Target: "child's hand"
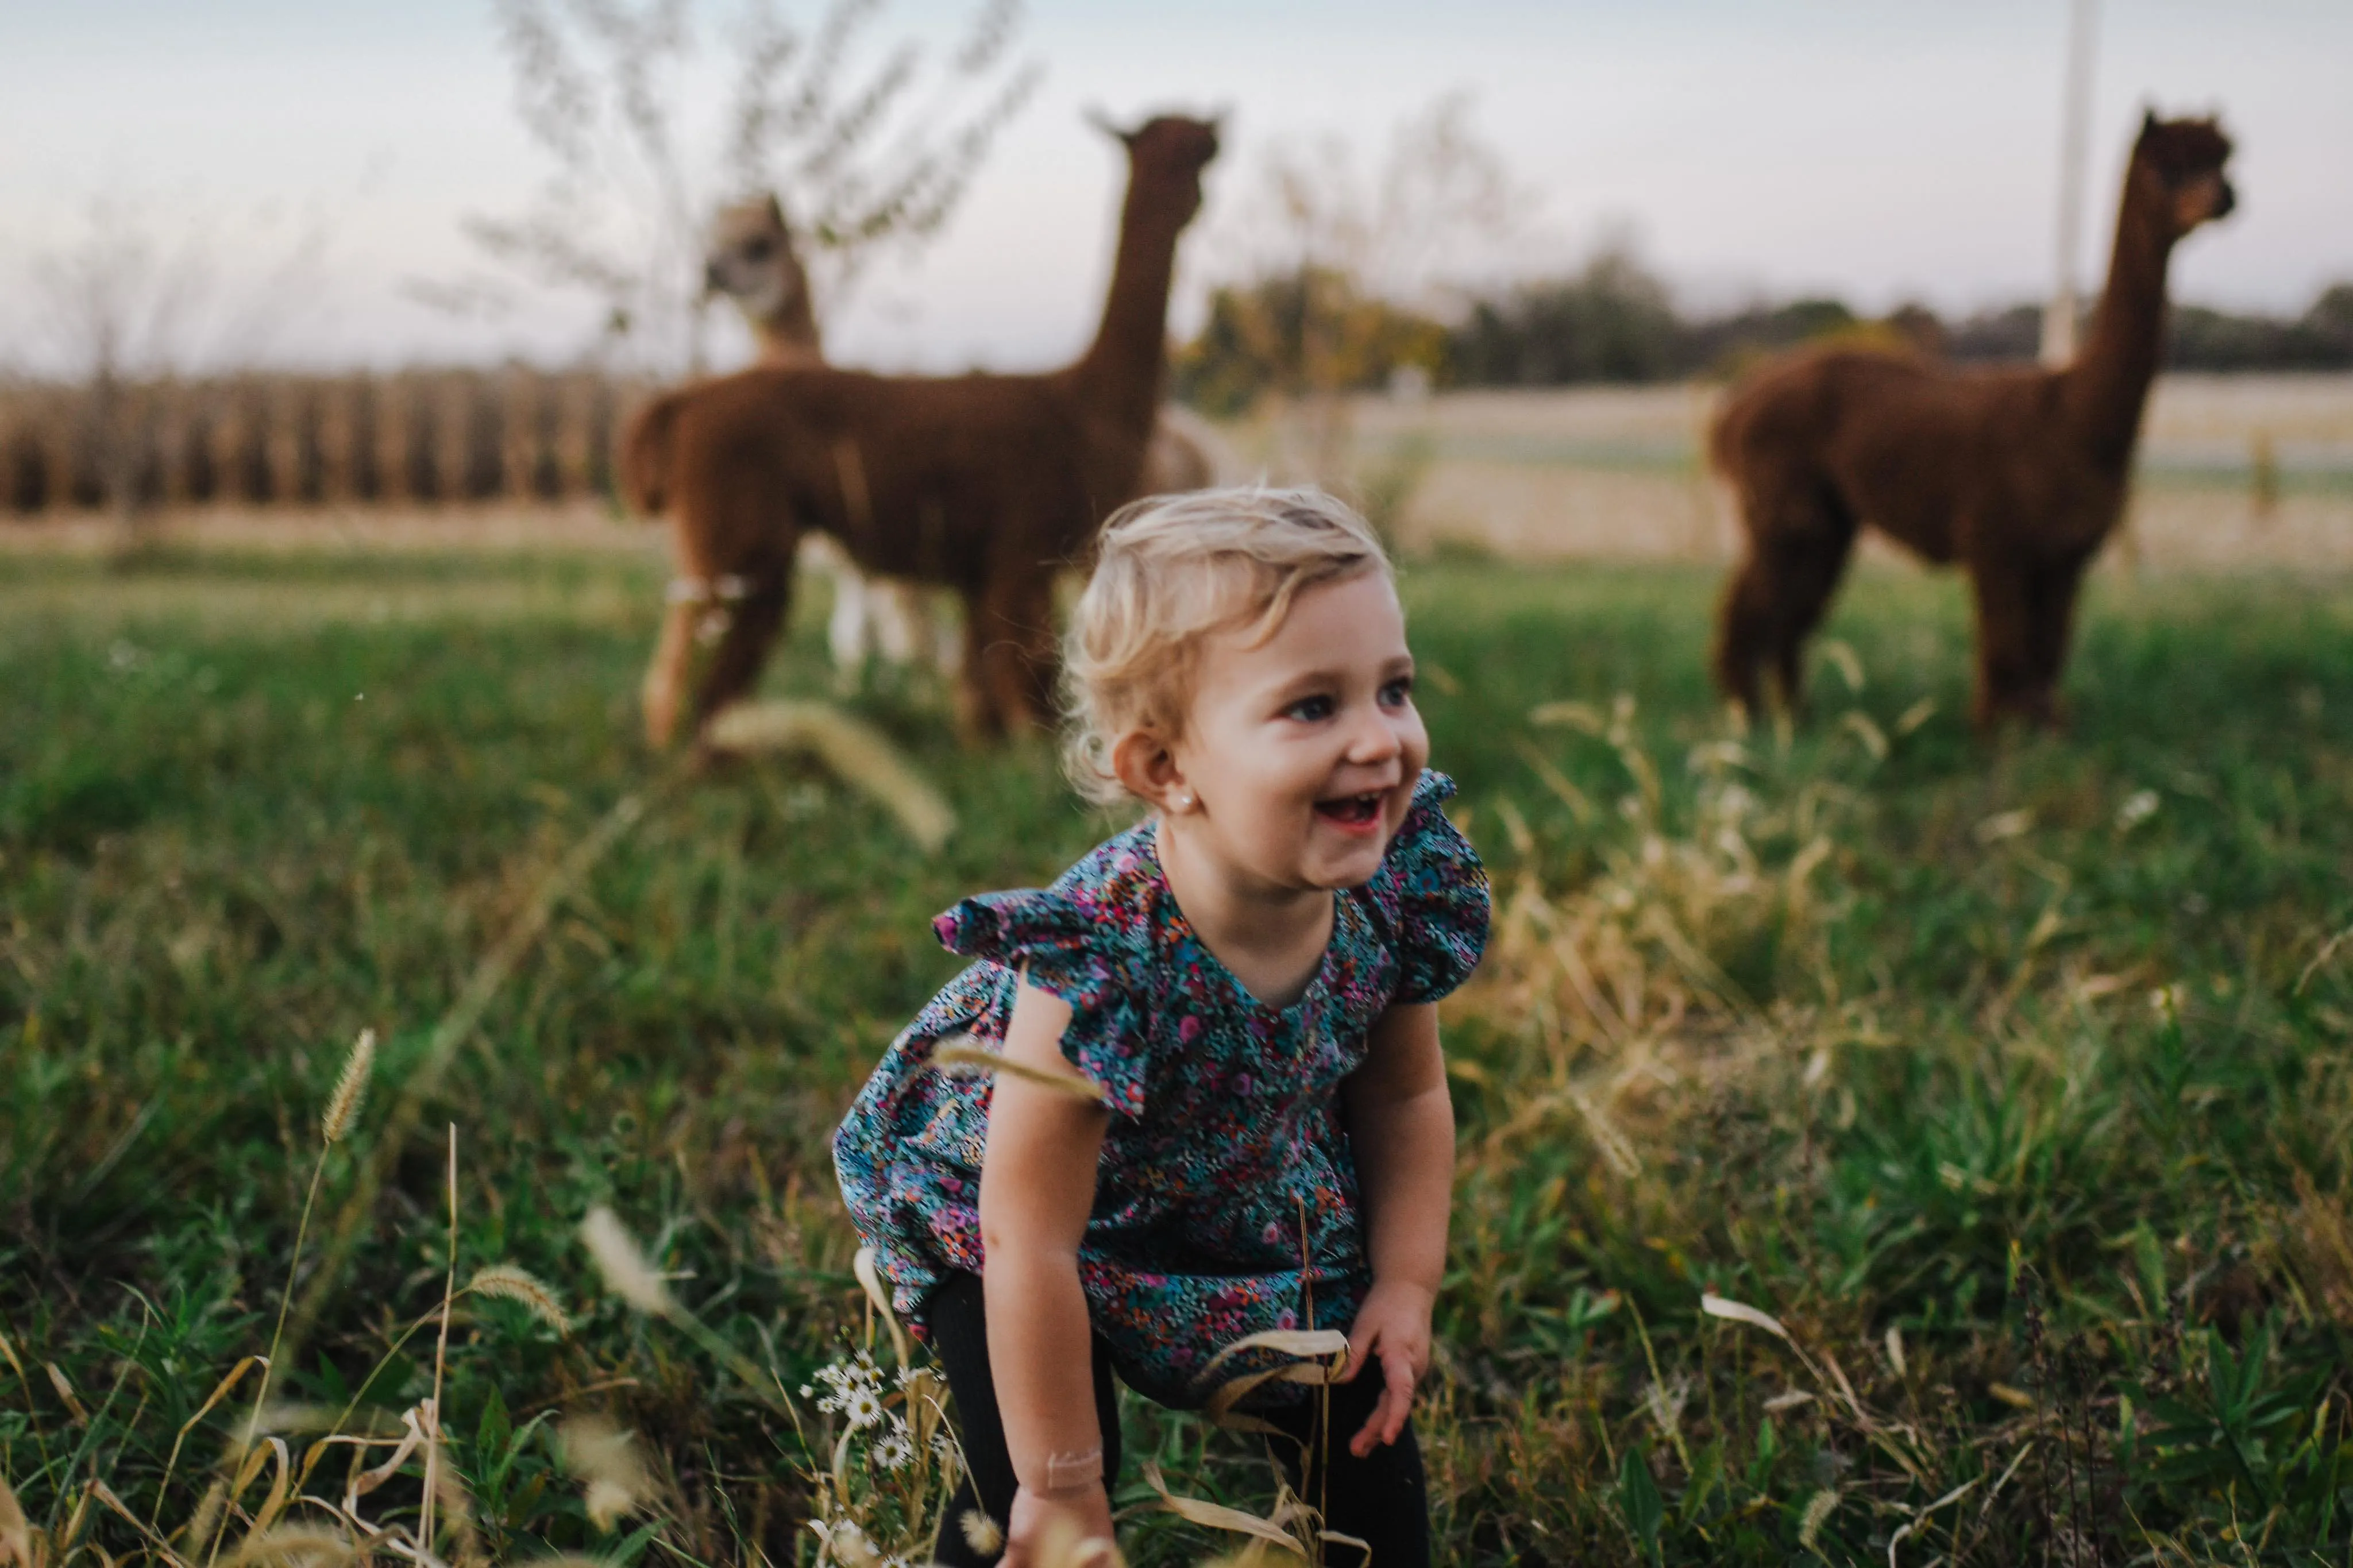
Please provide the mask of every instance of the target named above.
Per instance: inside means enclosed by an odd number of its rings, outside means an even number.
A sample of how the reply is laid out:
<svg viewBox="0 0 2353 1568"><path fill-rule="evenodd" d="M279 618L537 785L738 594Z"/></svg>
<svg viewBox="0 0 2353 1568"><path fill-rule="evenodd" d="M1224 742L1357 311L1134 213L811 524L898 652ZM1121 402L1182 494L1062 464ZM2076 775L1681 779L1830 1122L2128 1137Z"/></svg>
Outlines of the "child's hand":
<svg viewBox="0 0 2353 1568"><path fill-rule="evenodd" d="M1362 1459L1377 1446L1393 1443L1404 1429L1419 1378L1427 1369L1430 1345L1430 1320L1434 1296L1427 1288L1409 1282L1374 1283L1351 1329L1348 1366L1340 1382L1353 1382L1375 1356L1378 1356L1386 1384L1380 1400L1364 1426L1349 1440L1350 1453Z"/></svg>
<svg viewBox="0 0 2353 1568"><path fill-rule="evenodd" d="M1078 1542L1097 1539L1113 1542L1115 1538L1105 1487L1099 1483L1072 1493L1043 1497L1025 1488L1018 1489L1010 1510L1000 1568L1032 1568L1044 1558L1058 1554L1045 1549L1058 1541L1063 1553Z"/></svg>

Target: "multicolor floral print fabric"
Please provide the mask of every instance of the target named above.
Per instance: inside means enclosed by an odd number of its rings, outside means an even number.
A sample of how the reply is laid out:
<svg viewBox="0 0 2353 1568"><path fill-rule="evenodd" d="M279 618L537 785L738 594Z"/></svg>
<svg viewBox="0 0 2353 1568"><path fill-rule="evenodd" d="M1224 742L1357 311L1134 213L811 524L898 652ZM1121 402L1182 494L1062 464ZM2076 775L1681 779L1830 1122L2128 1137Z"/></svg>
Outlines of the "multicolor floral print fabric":
<svg viewBox="0 0 2353 1568"><path fill-rule="evenodd" d="M1337 897L1334 931L1319 971L1298 1003L1280 1010L1258 1002L1202 943L1172 898L1157 859L1155 825L1149 820L1103 844L1048 888L968 898L934 922L944 946L976 961L941 991L891 1047L835 1137L836 1166L851 1215L892 1285L897 1310L920 1324L925 1300L949 1270L983 1271L977 1200L992 1081L934 1069L931 1054L944 1040L1000 1048L1024 967L1031 983L1071 1005L1062 1048L1113 1110L1079 1265L1092 1319L1128 1384L1167 1405L1196 1405L1210 1392L1196 1377L1218 1349L1261 1330L1348 1326L1369 1284L1356 1172L1336 1091L1366 1057L1367 1030L1391 1004L1432 1001L1458 986L1479 961L1490 919L1488 879L1474 852L1439 809L1454 786L1428 771L1376 877Z"/></svg>

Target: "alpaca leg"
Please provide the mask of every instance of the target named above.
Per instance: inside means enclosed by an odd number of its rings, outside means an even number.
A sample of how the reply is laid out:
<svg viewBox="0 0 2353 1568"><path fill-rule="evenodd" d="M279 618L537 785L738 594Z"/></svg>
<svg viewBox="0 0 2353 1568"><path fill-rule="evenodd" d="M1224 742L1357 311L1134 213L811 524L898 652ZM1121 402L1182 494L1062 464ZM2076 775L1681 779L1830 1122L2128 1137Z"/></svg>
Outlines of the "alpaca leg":
<svg viewBox="0 0 2353 1568"><path fill-rule="evenodd" d="M753 689L788 608L791 584L791 557L787 553L780 565L771 564L748 574L748 586L741 598L726 607L724 628L695 700L693 717L698 732L709 718Z"/></svg>
<svg viewBox="0 0 2353 1568"><path fill-rule="evenodd" d="M934 671L944 679L952 682L955 680L962 664L964 643L963 616L949 612L947 598L934 592L927 595L926 625L929 635L925 651Z"/></svg>
<svg viewBox="0 0 2353 1568"><path fill-rule="evenodd" d="M1775 659L1777 678L1784 703L1792 712L1798 709L1802 690L1802 653L1804 642L1819 626L1841 581L1852 547L1853 528L1833 524L1784 536L1776 542L1774 577L1779 596L1777 607Z"/></svg>
<svg viewBox="0 0 2353 1568"><path fill-rule="evenodd" d="M838 676L853 684L871 648L867 581L848 563L838 562L832 566L833 605L828 626L828 650Z"/></svg>
<svg viewBox="0 0 2353 1568"><path fill-rule="evenodd" d="M959 647L936 590L925 584L909 581L895 584L905 643L895 658L912 668L923 666L952 676L957 665Z"/></svg>
<svg viewBox="0 0 2353 1568"><path fill-rule="evenodd" d="M1716 683L1722 694L1753 718L1762 712L1760 671L1771 641L1773 592L1761 557L1752 551L1726 589L1719 614L1719 628L1714 660Z"/></svg>
<svg viewBox="0 0 2353 1568"><path fill-rule="evenodd" d="M1775 608L1778 596L1773 579L1769 533L1765 526L1772 518L1772 499L1744 484L1733 489L1736 516L1747 549L1723 598L1714 659L1715 679L1720 692L1753 720L1763 715L1760 669L1774 645Z"/></svg>
<svg viewBox="0 0 2353 1568"><path fill-rule="evenodd" d="M698 658L706 640L698 635L711 616L726 608L717 599L721 571L699 514L681 505L672 521L673 576L666 590L665 616L655 648L640 687L641 705L649 743L659 751L672 739L681 707L695 679Z"/></svg>
<svg viewBox="0 0 2353 1568"><path fill-rule="evenodd" d="M1038 573L1006 576L991 583L968 607L966 636L967 668L962 703L968 730L978 737L991 739L1050 725L1050 692L1053 675L1050 575Z"/></svg>
<svg viewBox="0 0 2353 1568"><path fill-rule="evenodd" d="M659 751L670 740L685 689L694 647L694 631L703 609L701 605L675 600L668 604L662 627L641 688L641 704L649 745Z"/></svg>
<svg viewBox="0 0 2353 1568"><path fill-rule="evenodd" d="M1820 498L1792 498L1771 502L1754 497L1744 499L1749 535L1749 554L1725 594L1715 655L1716 679L1725 694L1754 716L1760 711L1760 668L1771 662L1784 703L1794 709L1801 693L1803 642L1819 623L1842 575L1855 535L1852 523Z"/></svg>
<svg viewBox="0 0 2353 1568"><path fill-rule="evenodd" d="M1978 666L1972 720L1980 731L1992 730L2005 717L2031 712L2026 695L2033 687L2036 664L2030 568L2012 563L1980 562L1975 564L1972 574L1977 626Z"/></svg>
<svg viewBox="0 0 2353 1568"><path fill-rule="evenodd" d="M874 646L885 662L902 667L913 663L920 643L917 624L919 612L918 589L907 584L876 579L869 584Z"/></svg>
<svg viewBox="0 0 2353 1568"><path fill-rule="evenodd" d="M997 622L984 595L967 590L963 595L965 610L962 663L955 677L954 707L958 731L967 743L981 743L1002 738L1002 718L990 702L987 669L992 658Z"/></svg>
<svg viewBox="0 0 2353 1568"><path fill-rule="evenodd" d="M2022 711L2035 723L2055 728L2064 721L2064 709L2057 690L2070 646L2073 621L2083 574L2089 556L2044 564L2030 574L2027 583L2028 684L2022 697Z"/></svg>
<svg viewBox="0 0 2353 1568"><path fill-rule="evenodd" d="M1056 726L1059 712L1058 693L1060 648L1053 620L1053 578L1044 575L1026 617L1029 636L1020 651L1021 689L1027 727L1050 734Z"/></svg>

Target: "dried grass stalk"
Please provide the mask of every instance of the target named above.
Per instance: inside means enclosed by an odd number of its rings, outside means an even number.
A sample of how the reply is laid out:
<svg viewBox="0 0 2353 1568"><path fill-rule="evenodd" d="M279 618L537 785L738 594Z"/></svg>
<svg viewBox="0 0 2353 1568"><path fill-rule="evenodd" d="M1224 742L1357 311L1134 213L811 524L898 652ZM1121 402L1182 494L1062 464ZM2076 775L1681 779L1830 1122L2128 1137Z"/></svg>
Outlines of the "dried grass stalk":
<svg viewBox="0 0 2353 1568"><path fill-rule="evenodd" d="M1728 1321L1736 1321L1764 1330L1788 1343L1791 1336L1778 1320L1758 1309L1710 1293L1703 1293L1702 1309L1705 1314Z"/></svg>
<svg viewBox="0 0 2353 1568"><path fill-rule="evenodd" d="M63 1371L53 1362L44 1361L43 1365L50 1383L76 1425L88 1426L90 1418L89 1414L83 1405Z"/></svg>
<svg viewBox="0 0 2353 1568"><path fill-rule="evenodd" d="M1307 1560L1308 1549L1287 1528L1304 1512L1302 1505L1284 1488L1271 1514L1263 1518L1229 1507L1170 1493L1156 1462L1147 1462L1144 1468L1145 1479L1158 1495L1163 1509L1195 1524L1244 1535Z"/></svg>
<svg viewBox="0 0 2353 1568"><path fill-rule="evenodd" d="M870 795L892 814L909 836L925 851L936 850L955 830L956 817L945 799L881 731L829 704L811 701L780 700L733 705L714 717L704 730L711 746L725 752L753 753L803 752L816 755L836 776Z"/></svg>
<svg viewBox="0 0 2353 1568"><path fill-rule="evenodd" d="M2298 1203L2288 1217L2296 1259L2308 1288L2327 1318L2341 1326L2353 1326L2353 1219L2342 1194L2323 1194L2307 1172L2298 1168L2293 1178Z"/></svg>
<svg viewBox="0 0 2353 1568"><path fill-rule="evenodd" d="M968 1037L958 1037L956 1041L942 1042L934 1047L930 1059L934 1069L952 1073L1006 1074L1028 1083L1092 1104L1103 1104L1103 1090L1092 1081L1076 1073L1058 1073L1010 1059L1001 1054L959 1041Z"/></svg>
<svg viewBox="0 0 2353 1568"><path fill-rule="evenodd" d="M36 1538L16 1496L4 1477L0 1477L0 1568L40 1568Z"/></svg>
<svg viewBox="0 0 2353 1568"><path fill-rule="evenodd" d="M909 1344L892 1307L890 1295L880 1275L876 1255L871 1247L861 1246L853 1257L853 1273L872 1308L881 1317L892 1340L898 1365L904 1369L912 1364Z"/></svg>

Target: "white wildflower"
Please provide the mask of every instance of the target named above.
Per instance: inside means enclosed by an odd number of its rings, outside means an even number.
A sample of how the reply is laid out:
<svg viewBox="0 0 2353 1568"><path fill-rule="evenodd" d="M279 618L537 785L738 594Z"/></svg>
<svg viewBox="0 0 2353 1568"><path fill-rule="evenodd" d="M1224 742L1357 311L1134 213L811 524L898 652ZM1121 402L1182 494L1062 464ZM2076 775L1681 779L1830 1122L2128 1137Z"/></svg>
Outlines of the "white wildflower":
<svg viewBox="0 0 2353 1568"><path fill-rule="evenodd" d="M885 1470L896 1471L904 1468L913 1458L913 1444L905 1422L893 1416L890 1423L890 1431L873 1445L872 1455L873 1460Z"/></svg>

